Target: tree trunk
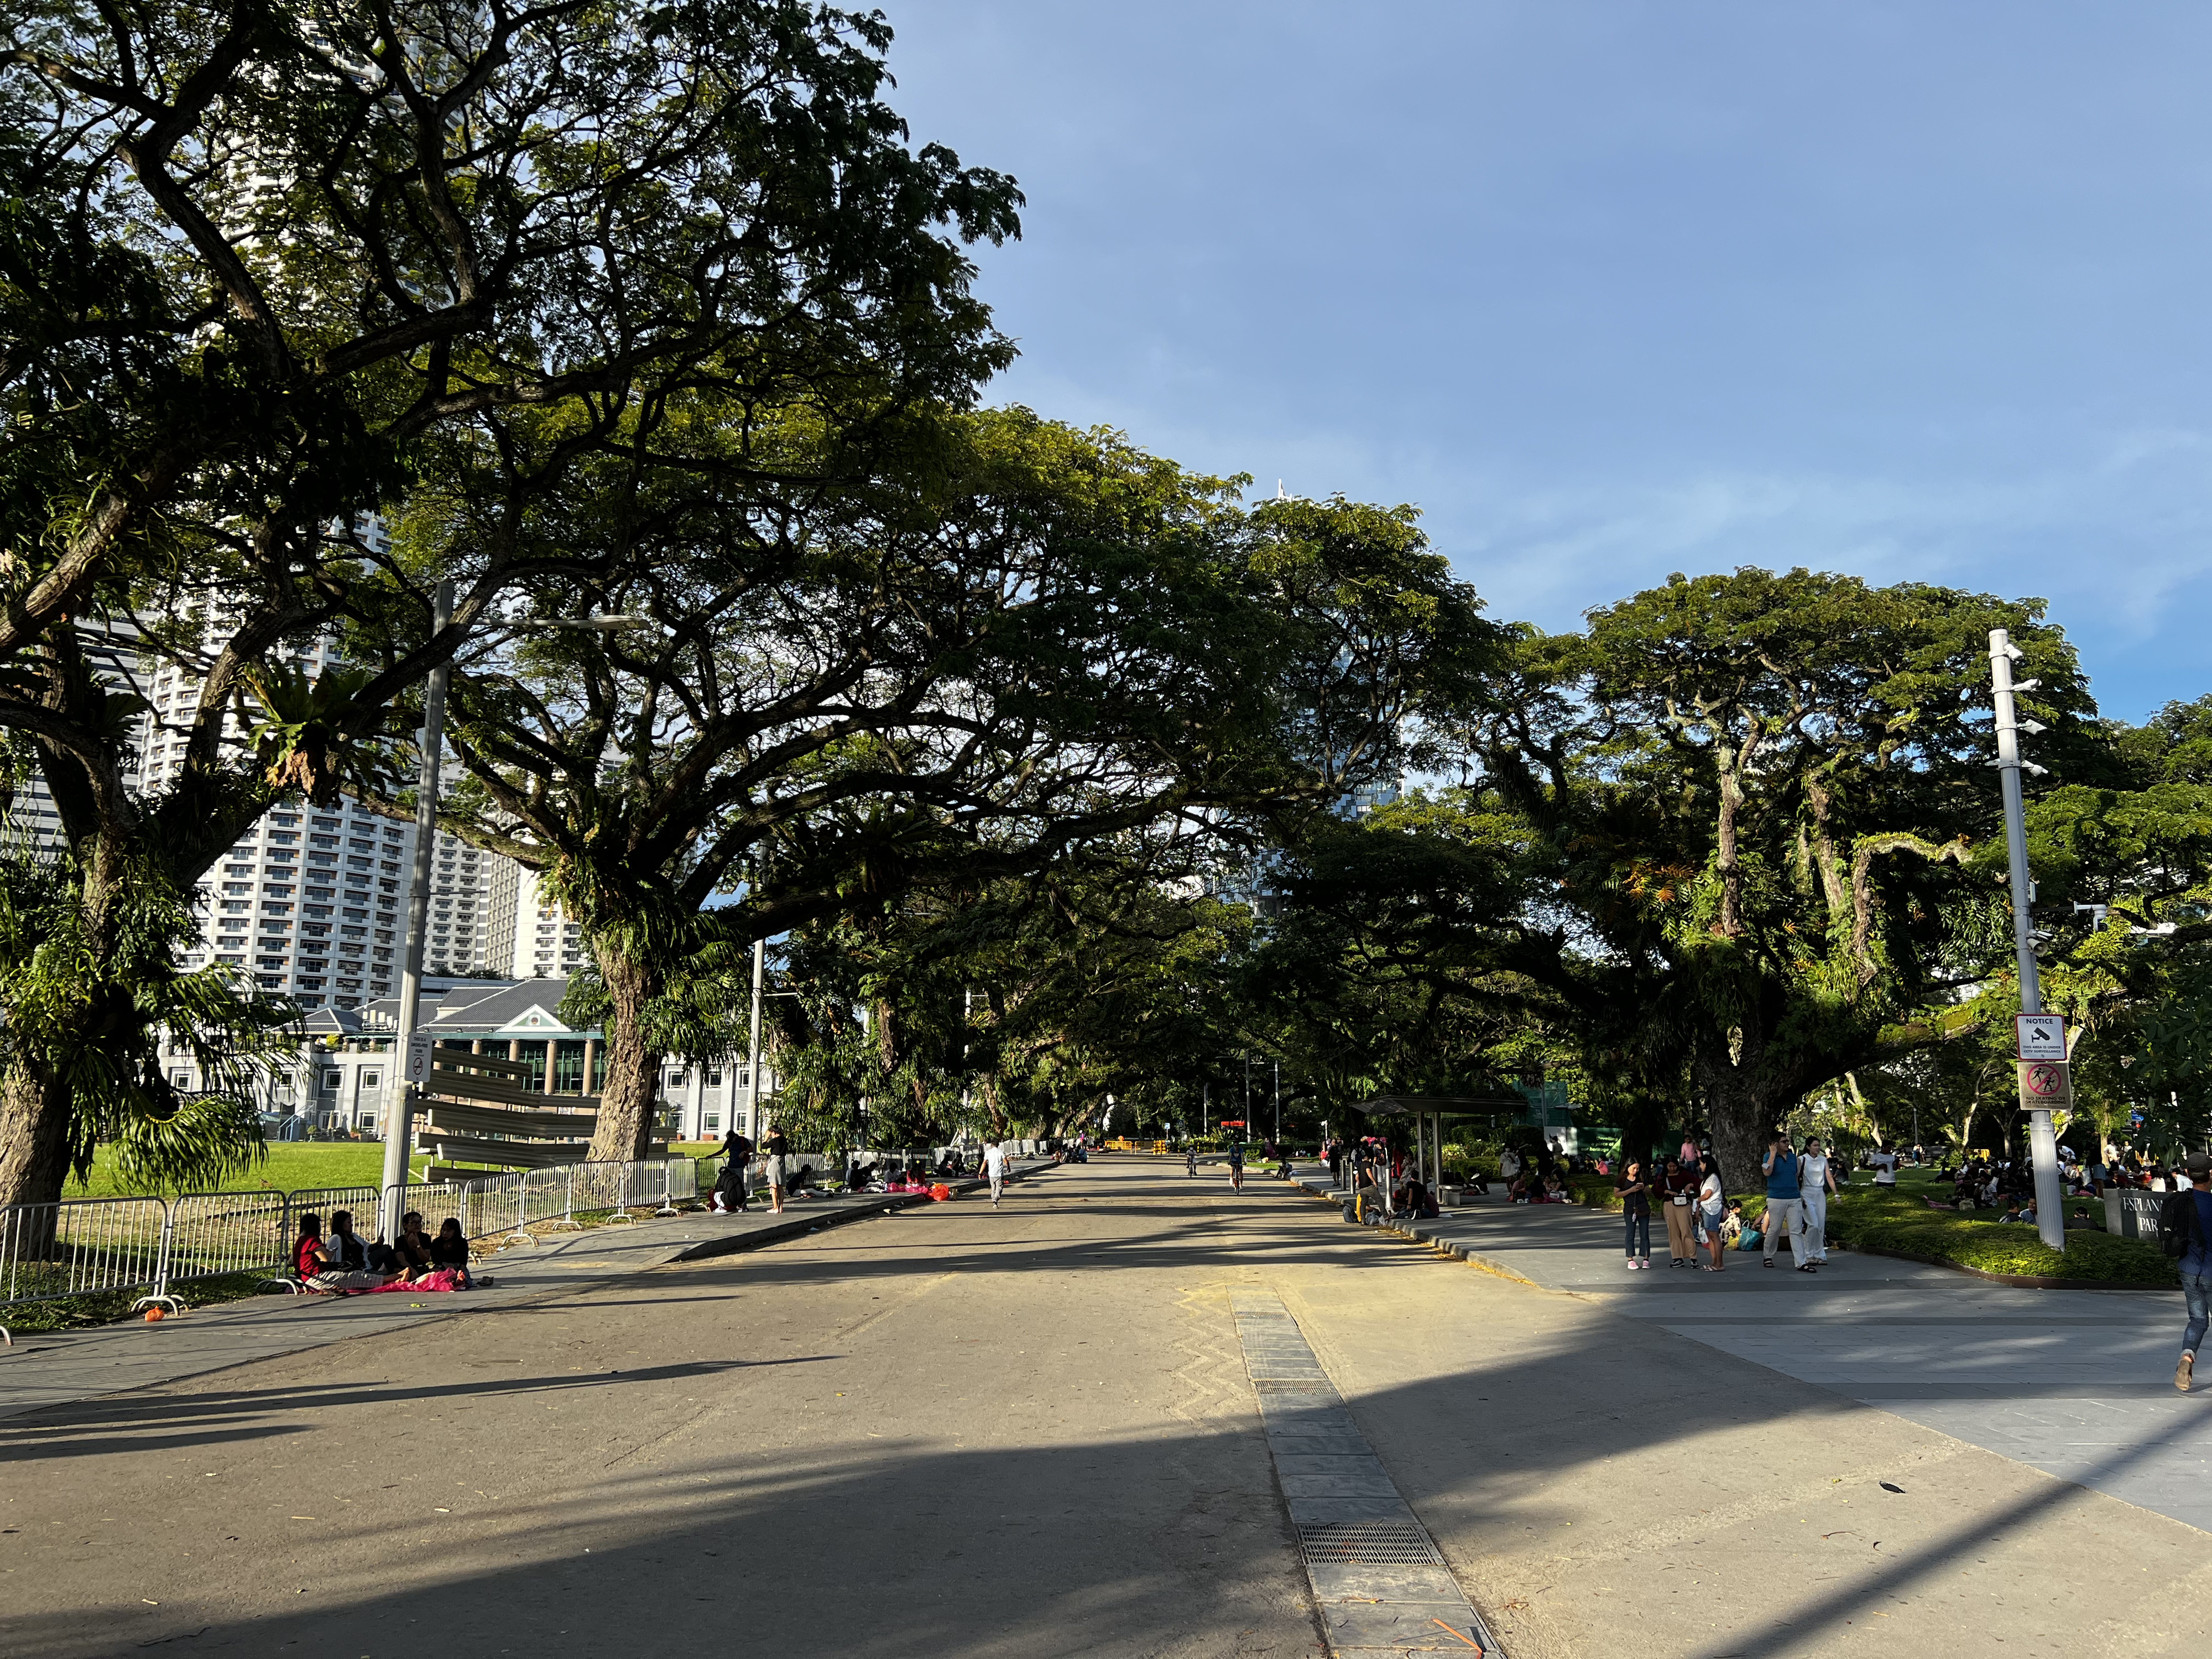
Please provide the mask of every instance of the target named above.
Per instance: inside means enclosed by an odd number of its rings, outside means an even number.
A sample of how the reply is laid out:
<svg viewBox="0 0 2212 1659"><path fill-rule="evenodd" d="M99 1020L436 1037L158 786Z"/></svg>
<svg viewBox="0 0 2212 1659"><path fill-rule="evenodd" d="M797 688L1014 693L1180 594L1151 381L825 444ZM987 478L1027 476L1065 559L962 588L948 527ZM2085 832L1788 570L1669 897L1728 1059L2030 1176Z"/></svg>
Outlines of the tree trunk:
<svg viewBox="0 0 2212 1659"><path fill-rule="evenodd" d="M1789 1097L1777 1091L1765 1076L1747 1041L1739 1063L1731 1063L1724 1048L1715 1055L1700 1057L1695 1068L1711 1129L1713 1146L1727 1189L1733 1194L1763 1190L1761 1164L1772 1129L1787 1115Z"/></svg>
<svg viewBox="0 0 2212 1659"><path fill-rule="evenodd" d="M606 1074L589 1156L593 1160L626 1161L645 1158L653 1138L656 1086L664 1055L645 1036L647 1009L661 988L656 975L644 964L628 958L604 942L599 946L599 969L611 1003L606 1030L607 1057Z"/></svg>
<svg viewBox="0 0 2212 1659"><path fill-rule="evenodd" d="M13 1067L0 1080L0 1210L10 1205L50 1203L61 1200L67 1175L70 1104L65 1091L46 1086L19 1054Z"/></svg>

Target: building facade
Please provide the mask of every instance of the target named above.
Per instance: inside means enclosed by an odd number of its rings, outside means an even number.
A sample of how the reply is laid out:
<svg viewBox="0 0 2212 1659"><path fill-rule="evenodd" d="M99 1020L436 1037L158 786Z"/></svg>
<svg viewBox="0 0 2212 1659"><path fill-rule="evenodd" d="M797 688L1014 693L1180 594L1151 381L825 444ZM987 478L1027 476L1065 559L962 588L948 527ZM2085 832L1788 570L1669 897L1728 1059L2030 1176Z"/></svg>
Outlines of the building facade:
<svg viewBox="0 0 2212 1659"><path fill-rule="evenodd" d="M539 1091L556 1098L596 1094L605 1082L605 1054L602 1031L569 1027L558 1018L566 978L528 978L495 981L427 979L417 1019L440 1045L533 1065ZM317 1129L381 1135L385 1112L399 1083L393 1044L398 1011L397 998L385 998L356 1009L329 1006L309 1014L297 1066L289 1079L280 1080L265 1104L279 1115L299 1115ZM697 1062L670 1058L662 1067L658 1094L660 1126L672 1139L716 1140L731 1127L757 1139L756 1124L771 1103L776 1079L763 1067L759 1113L752 1109L745 1056L739 1054ZM191 1087L189 1063L176 1062L173 1083Z"/></svg>

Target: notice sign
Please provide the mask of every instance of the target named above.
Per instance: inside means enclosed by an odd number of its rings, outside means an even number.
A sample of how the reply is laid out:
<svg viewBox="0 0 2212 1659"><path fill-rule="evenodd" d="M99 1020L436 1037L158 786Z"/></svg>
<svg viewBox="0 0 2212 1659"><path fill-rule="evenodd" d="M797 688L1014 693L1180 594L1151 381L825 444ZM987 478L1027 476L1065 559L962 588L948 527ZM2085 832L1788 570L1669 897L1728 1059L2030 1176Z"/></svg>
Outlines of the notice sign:
<svg viewBox="0 0 2212 1659"><path fill-rule="evenodd" d="M2069 1109L2072 1103L2069 1068L2064 1062L2041 1060L2020 1060L2017 1065L2020 1106L2024 1109Z"/></svg>
<svg viewBox="0 0 2212 1659"><path fill-rule="evenodd" d="M2023 1013L2016 1016L2016 1058L2022 1061L2040 1060L2063 1062L2068 1059L2064 1018L2062 1015Z"/></svg>
<svg viewBox="0 0 2212 1659"><path fill-rule="evenodd" d="M426 1030L418 1030L410 1034L405 1064L405 1081L419 1090L428 1090L432 1069L432 1055L434 1039L433 1034Z"/></svg>

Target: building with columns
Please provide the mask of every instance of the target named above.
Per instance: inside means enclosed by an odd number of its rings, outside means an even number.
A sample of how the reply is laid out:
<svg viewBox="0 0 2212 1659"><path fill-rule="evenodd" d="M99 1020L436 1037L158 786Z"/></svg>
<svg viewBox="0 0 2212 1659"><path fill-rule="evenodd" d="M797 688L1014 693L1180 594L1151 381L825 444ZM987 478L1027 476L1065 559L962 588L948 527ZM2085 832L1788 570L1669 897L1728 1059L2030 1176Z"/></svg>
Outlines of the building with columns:
<svg viewBox="0 0 2212 1659"><path fill-rule="evenodd" d="M558 1017L566 979L533 978L511 981L428 981L416 1018L439 1045L537 1066L539 1091L555 1098L596 1094L605 1079L605 1042L600 1030L569 1028ZM396 999L386 998L356 1010L323 1008L311 1013L289 1102L272 1102L272 1109L295 1111L319 1127L380 1133L383 1115L398 1077L392 1044L398 1015ZM661 1127L675 1139L716 1140L731 1127L757 1139L749 1109L746 1058L741 1054L699 1062L672 1057L664 1063L659 1095ZM760 1098L764 1108L774 1094L774 1076L764 1068Z"/></svg>

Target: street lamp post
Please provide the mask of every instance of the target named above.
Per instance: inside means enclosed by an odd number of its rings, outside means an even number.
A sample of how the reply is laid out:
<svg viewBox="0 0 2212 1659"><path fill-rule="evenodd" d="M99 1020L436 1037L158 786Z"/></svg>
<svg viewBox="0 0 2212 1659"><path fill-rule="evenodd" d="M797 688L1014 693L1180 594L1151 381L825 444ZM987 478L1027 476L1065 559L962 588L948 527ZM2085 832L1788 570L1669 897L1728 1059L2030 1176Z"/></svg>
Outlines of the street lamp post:
<svg viewBox="0 0 2212 1659"><path fill-rule="evenodd" d="M417 1066L412 1052L420 995L439 790L445 707L451 676L450 656L431 670L425 688L423 726L421 730L416 836L395 1043L397 1084L385 1115L381 1237L398 1240L408 1172L413 1112L417 1097L431 1080L428 1059ZM449 580L440 582L434 602L432 629L434 637L450 623L454 601L453 584Z"/></svg>
<svg viewBox="0 0 2212 1659"><path fill-rule="evenodd" d="M2027 854L2021 770L2043 770L2021 758L2018 739L2021 731L2043 731L2039 723L2018 720L2014 693L2038 686L2033 679L2014 684L2011 663L2023 653L2009 641L2008 631L2000 628L1990 632L1994 711L2002 807L2007 841L2021 1013L2036 1016L2043 1012L2033 935L2032 907L2034 893ZM2039 1234L2044 1243L2062 1253L2065 1248L2063 1200L2057 1164L2055 1132L2050 1106L2028 1099L2027 1066L2021 1063L2022 1103L2029 1109L2030 1146ZM2067 1066L2061 1060L2056 1074L2064 1080Z"/></svg>
<svg viewBox="0 0 2212 1659"><path fill-rule="evenodd" d="M395 1042L400 1084L386 1114L383 1176L382 1237L397 1240L410 1150L412 1118L419 1098L433 1079L428 1048L416 1059L415 1046L427 927L446 706L453 660L450 655L432 669L425 685L424 724L421 729L416 829ZM582 618L523 619L506 625L514 629L578 629L606 633L653 624L652 617L631 614ZM434 638L451 623L454 605L454 585L448 580L441 581L434 599L432 631Z"/></svg>

